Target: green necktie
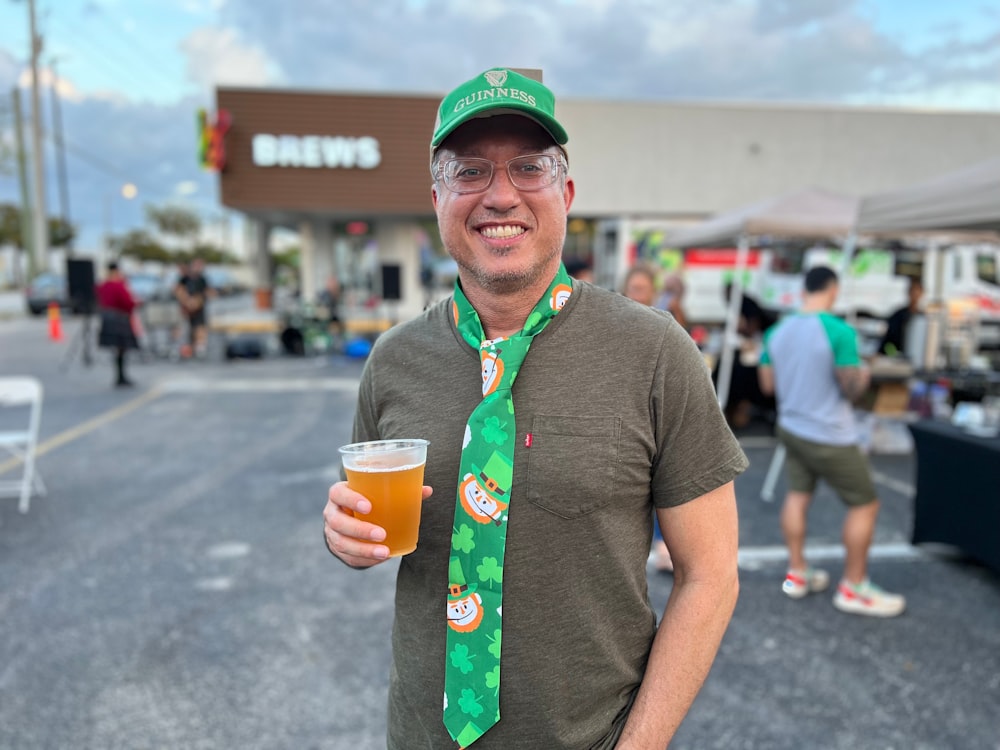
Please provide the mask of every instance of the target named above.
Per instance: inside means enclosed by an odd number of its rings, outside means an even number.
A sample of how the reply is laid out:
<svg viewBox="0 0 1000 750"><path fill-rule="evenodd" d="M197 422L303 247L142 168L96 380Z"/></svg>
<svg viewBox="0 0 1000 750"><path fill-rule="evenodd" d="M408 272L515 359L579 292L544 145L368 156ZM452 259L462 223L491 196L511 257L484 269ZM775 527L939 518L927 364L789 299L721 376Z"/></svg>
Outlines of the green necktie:
<svg viewBox="0 0 1000 750"><path fill-rule="evenodd" d="M473 743L500 719L499 704L503 567L515 443L515 424L512 386L533 339L564 306L572 291L572 280L562 266L526 321L522 330L511 337L487 341L479 317L456 281L453 308L457 329L465 341L481 353L483 399L469 417L463 441L449 567L449 584L447 613L448 629L443 720L452 738L463 748Z"/></svg>

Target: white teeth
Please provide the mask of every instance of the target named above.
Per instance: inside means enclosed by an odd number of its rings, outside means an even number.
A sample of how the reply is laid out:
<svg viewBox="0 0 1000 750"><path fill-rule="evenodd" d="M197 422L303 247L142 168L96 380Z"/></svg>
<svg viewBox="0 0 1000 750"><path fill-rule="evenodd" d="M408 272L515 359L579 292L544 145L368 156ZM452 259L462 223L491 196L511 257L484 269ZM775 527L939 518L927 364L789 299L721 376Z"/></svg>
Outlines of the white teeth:
<svg viewBox="0 0 1000 750"><path fill-rule="evenodd" d="M504 225L502 226L492 226L481 228L481 232L486 238L497 239L508 238L521 235L525 232L523 227L511 225Z"/></svg>

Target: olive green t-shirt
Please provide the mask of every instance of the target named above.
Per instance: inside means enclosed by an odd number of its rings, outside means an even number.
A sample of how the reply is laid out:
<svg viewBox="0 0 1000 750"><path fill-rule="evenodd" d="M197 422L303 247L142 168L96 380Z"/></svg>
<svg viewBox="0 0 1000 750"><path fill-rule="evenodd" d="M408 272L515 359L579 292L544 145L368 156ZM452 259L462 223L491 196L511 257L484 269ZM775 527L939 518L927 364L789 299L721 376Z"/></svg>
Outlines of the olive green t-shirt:
<svg viewBox="0 0 1000 750"><path fill-rule="evenodd" d="M747 460L721 415L707 369L694 343L671 317L594 286L577 283L564 309L534 340L513 388L517 435L504 567L501 721L475 743L476 750L552 750L614 747L643 674L657 622L647 594L646 565L651 540L652 509L686 503L728 482L747 467ZM397 578L388 713L389 750L454 748L442 722L448 566L461 447L467 417L482 397L479 355L455 332L450 299L429 309L422 317L393 328L376 342L362 377L354 435L355 440L418 437L430 440L425 479L435 492L423 505L418 548L401 559Z"/></svg>

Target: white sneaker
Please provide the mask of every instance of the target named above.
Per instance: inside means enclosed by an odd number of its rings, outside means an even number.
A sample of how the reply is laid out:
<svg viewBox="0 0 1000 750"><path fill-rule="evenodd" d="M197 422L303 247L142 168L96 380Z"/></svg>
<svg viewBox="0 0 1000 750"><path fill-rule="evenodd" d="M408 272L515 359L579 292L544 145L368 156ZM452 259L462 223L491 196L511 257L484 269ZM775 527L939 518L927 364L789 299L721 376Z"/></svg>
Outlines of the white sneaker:
<svg viewBox="0 0 1000 750"><path fill-rule="evenodd" d="M833 604L838 610L849 613L878 617L893 617L902 613L905 608L905 598L901 595L886 592L871 582L867 578L859 584L852 584L843 580L839 583L837 591L833 599Z"/></svg>
<svg viewBox="0 0 1000 750"><path fill-rule="evenodd" d="M788 596L794 599L800 599L808 594L825 590L829 584L829 576L825 570L808 567L805 571L789 569L782 585L783 592Z"/></svg>

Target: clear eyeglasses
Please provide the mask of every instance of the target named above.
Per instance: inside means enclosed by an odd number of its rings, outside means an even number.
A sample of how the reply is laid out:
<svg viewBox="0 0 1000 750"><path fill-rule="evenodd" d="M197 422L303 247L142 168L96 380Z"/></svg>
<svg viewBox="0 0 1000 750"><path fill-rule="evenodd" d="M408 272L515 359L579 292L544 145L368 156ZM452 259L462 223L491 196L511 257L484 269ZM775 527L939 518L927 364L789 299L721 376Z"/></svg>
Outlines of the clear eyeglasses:
<svg viewBox="0 0 1000 750"><path fill-rule="evenodd" d="M561 157L551 154L531 154L514 158L499 166L487 159L466 157L449 159L438 163L434 176L445 184L447 189L458 194L468 194L482 192L488 189L493 179L495 167L504 167L514 187L522 191L537 191L552 185L557 179L560 173L567 165Z"/></svg>

